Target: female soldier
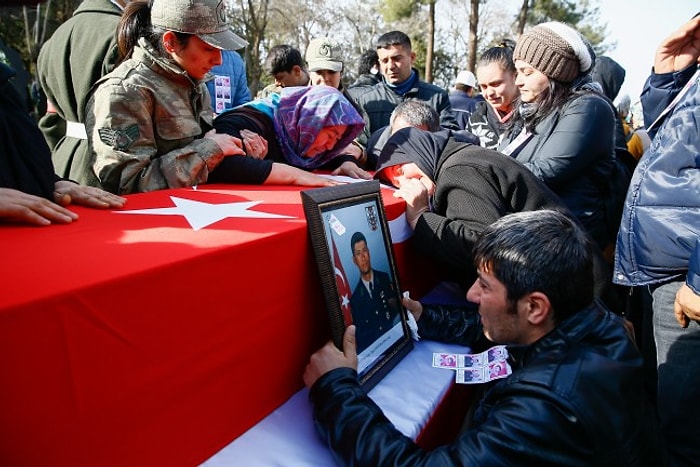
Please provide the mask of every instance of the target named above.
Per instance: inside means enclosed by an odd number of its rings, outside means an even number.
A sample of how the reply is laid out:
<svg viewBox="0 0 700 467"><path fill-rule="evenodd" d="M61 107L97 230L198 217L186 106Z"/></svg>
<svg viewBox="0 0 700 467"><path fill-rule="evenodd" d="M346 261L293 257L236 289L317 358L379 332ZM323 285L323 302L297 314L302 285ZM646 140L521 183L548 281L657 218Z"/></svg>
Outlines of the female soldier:
<svg viewBox="0 0 700 467"><path fill-rule="evenodd" d="M113 71L96 83L96 89L88 105L86 127L93 151L92 167L102 187L111 192L120 194L194 185L205 182L225 157L244 154L240 139L212 131L212 109L204 81L212 67L221 63L221 49L239 49L247 43L233 33L218 5L219 0L154 0L151 7L144 1L131 2L125 10L117 30L120 54L125 60Z"/></svg>

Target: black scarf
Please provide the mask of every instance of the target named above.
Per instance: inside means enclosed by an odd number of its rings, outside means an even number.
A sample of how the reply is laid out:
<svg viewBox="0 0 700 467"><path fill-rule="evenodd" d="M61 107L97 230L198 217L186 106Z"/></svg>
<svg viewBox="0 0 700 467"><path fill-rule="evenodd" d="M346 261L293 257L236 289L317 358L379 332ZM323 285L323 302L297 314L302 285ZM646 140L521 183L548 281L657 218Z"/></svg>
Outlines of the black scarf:
<svg viewBox="0 0 700 467"><path fill-rule="evenodd" d="M407 127L398 131L390 137L382 150L377 163L377 174L383 169L395 165L407 163L415 163L431 180L435 181L438 166L443 152L451 135L450 130L443 130L436 132L430 132L411 127Z"/></svg>

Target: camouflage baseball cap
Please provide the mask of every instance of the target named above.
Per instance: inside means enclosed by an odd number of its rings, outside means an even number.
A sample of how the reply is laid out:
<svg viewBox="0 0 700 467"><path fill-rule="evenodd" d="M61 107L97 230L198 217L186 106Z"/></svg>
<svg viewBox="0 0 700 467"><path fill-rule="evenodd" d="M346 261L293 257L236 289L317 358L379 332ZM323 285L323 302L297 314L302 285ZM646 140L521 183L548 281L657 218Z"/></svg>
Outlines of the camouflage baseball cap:
<svg viewBox="0 0 700 467"><path fill-rule="evenodd" d="M316 38L311 40L307 48L305 56L309 71L315 72L322 70L328 70L336 72L342 71L343 67L342 49L340 44L327 37Z"/></svg>
<svg viewBox="0 0 700 467"><path fill-rule="evenodd" d="M234 33L227 21L224 0L154 0L151 7L151 22L154 27L158 27L168 30L196 35L206 43L219 49L230 50L237 50L249 45L246 41Z"/></svg>

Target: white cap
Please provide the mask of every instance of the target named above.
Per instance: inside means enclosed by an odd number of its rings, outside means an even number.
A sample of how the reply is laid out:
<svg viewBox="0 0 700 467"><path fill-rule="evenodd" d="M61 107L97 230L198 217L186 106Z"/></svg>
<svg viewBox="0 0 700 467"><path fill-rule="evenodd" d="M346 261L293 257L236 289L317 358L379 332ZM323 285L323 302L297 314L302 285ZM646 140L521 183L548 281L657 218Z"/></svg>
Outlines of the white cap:
<svg viewBox="0 0 700 467"><path fill-rule="evenodd" d="M462 84L471 87L476 87L476 78L474 74L470 71L460 71L454 83L458 84Z"/></svg>

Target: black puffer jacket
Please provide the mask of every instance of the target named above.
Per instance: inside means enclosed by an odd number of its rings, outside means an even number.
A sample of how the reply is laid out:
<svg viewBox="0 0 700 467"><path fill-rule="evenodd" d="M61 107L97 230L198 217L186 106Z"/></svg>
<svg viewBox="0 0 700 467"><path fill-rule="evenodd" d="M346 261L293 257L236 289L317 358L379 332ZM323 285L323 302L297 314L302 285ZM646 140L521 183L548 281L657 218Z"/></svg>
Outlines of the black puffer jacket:
<svg viewBox="0 0 700 467"><path fill-rule="evenodd" d="M581 466L661 466L651 408L642 390L642 359L624 328L621 319L595 304L563 321L556 329L530 346L511 350L513 375L492 385L477 408L473 426L451 444L426 452L395 429L381 411L359 386L355 372L347 368L333 370L319 379L310 391L317 429L340 465L367 466ZM444 328L429 334L453 334L453 330ZM473 314L465 314L464 319L473 320Z"/></svg>

